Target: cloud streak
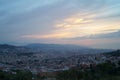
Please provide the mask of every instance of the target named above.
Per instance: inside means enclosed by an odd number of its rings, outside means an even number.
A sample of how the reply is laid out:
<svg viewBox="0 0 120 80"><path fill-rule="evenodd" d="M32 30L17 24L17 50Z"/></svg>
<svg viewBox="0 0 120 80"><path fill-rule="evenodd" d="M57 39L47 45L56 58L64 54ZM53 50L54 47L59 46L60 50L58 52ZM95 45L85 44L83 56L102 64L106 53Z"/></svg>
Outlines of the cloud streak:
<svg viewBox="0 0 120 80"><path fill-rule="evenodd" d="M81 37L84 39L83 37L92 36L94 35L97 36L108 34L115 36L113 35L115 34L110 34L116 32L120 30L120 23L119 25L120 17L120 11L119 9L120 5L120 1L118 0L43 0L18 0L1 0L0 3L0 42L9 42L7 43L14 42L28 42L26 41L33 42L37 41L44 42L50 42L49 39L54 40L54 42L59 43L70 43L70 42L74 44L77 42L77 43L82 44L82 43L76 40L69 41L68 38L74 38ZM99 41L94 42L88 41L89 43L93 44L95 43L96 45L99 44ZM114 40L111 35L111 39L112 39L114 44ZM112 44L112 40L110 43ZM102 39L101 42L102 44Z"/></svg>

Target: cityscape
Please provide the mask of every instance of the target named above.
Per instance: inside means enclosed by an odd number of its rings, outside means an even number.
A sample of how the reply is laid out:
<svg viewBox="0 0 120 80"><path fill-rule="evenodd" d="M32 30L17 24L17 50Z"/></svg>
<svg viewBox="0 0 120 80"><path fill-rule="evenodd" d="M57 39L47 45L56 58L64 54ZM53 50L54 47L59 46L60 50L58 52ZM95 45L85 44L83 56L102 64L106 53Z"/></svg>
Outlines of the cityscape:
<svg viewBox="0 0 120 80"><path fill-rule="evenodd" d="M0 0L0 80L120 80L120 0Z"/></svg>

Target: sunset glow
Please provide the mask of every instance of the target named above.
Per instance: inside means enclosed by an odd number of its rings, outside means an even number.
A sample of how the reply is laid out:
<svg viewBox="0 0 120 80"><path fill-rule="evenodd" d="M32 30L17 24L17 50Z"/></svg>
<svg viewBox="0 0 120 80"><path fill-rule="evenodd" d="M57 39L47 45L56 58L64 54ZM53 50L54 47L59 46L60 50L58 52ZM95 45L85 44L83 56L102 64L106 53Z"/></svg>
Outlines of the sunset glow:
<svg viewBox="0 0 120 80"><path fill-rule="evenodd" d="M88 46L97 47L95 46L103 47L104 49L104 45L100 45L98 44L103 43L107 45L107 40L111 40L112 41L108 41L111 45L117 46L117 43L120 44L120 11L119 9L120 5L120 1L118 0L47 0L41 1L43 0L38 0L32 1L34 0L27 1L29 0L24 0L16 1L12 0L7 2L5 1L0 1L0 7L1 5L0 12L0 42L3 43L29 43L33 42L42 43L49 43L70 44L75 44ZM112 47L115 48L119 48L117 47ZM106 40L106 41L105 43L104 40ZM88 38L90 39L85 39Z"/></svg>

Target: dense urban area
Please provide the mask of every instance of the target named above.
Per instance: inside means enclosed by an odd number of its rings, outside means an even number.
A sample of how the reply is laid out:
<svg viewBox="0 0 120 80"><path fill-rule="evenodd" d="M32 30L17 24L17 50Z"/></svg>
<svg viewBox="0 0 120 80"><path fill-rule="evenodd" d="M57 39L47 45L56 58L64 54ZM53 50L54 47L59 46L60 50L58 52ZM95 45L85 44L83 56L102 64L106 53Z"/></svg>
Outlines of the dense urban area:
<svg viewBox="0 0 120 80"><path fill-rule="evenodd" d="M0 45L0 80L114 80L120 80L120 50L108 50L90 49L90 48L75 46L73 47L72 48L70 44L69 47L65 45L58 45L46 44L42 44L36 45L38 44L23 46L15 46L9 45L3 44L5 45Z"/></svg>

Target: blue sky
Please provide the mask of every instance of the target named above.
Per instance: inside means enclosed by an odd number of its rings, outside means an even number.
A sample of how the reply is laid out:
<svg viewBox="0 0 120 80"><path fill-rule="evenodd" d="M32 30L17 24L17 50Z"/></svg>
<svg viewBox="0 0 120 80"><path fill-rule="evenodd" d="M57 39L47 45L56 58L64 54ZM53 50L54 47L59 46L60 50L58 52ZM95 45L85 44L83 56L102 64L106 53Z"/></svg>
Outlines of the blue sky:
<svg viewBox="0 0 120 80"><path fill-rule="evenodd" d="M120 5L120 1L118 0L0 0L0 43L20 44L35 43L44 43L65 44L74 44L87 46L97 48L113 48L115 49L120 48L120 20L120 9L119 11Z"/></svg>

